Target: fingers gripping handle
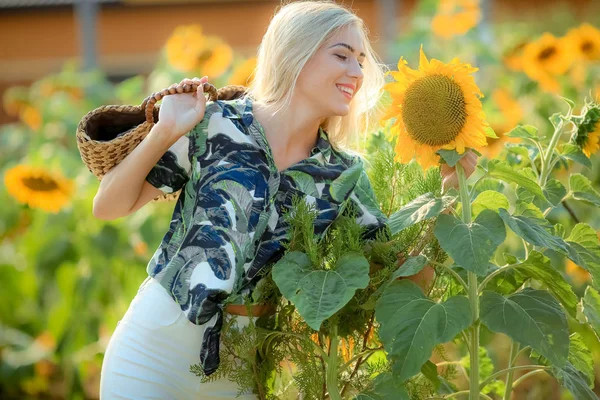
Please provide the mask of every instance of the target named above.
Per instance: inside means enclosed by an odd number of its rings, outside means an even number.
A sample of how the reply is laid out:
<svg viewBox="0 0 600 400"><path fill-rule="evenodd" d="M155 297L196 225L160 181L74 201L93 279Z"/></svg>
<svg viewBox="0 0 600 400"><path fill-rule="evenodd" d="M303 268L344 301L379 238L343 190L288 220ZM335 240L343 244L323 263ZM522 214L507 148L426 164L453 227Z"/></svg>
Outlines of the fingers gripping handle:
<svg viewBox="0 0 600 400"><path fill-rule="evenodd" d="M152 94L143 100L140 108L145 109L146 122L154 123L153 112L155 104L165 96L178 93L176 89L180 86L172 86ZM209 93L208 101L216 101L218 97L217 90L212 84L205 82L203 86L204 93ZM182 84L183 93L195 93L199 85L195 84Z"/></svg>

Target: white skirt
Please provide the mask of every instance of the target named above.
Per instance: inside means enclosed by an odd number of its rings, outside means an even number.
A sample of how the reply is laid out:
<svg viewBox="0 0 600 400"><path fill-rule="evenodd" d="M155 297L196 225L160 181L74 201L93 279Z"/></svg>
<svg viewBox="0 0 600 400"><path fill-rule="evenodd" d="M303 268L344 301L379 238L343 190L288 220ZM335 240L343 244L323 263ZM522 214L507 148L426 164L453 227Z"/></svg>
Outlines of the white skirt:
<svg viewBox="0 0 600 400"><path fill-rule="evenodd" d="M148 278L141 286L123 318L118 324L110 340L106 350L102 367L100 387L100 400L125 399L164 399L173 400L202 399L211 400L236 398L239 389L235 383L225 379L207 383L201 383L201 378L190 372L190 366L198 363L204 326L191 323L165 289L154 278ZM245 316L237 316L237 324L240 329L249 323L249 318ZM237 398L245 400L257 400L256 394L246 394Z"/></svg>

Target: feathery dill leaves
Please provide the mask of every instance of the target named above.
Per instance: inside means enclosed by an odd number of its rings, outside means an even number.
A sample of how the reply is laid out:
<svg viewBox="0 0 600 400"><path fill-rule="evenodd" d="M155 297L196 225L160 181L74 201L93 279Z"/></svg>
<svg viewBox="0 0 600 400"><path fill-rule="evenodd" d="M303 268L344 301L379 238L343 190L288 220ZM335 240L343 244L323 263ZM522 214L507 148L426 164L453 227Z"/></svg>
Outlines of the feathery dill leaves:
<svg viewBox="0 0 600 400"><path fill-rule="evenodd" d="M288 239L288 243L284 245L286 251L301 251L307 254L312 262L316 263L318 259L318 250L315 242L314 223L318 214L314 206L306 202L300 196L296 195L292 199L292 208L284 213L283 218L289 223Z"/></svg>
<svg viewBox="0 0 600 400"><path fill-rule="evenodd" d="M257 345L259 341L258 335L254 325L252 323L240 329L235 323L237 317L225 313L225 319L222 330L221 339L221 344L219 352L220 360L220 365L216 372L209 376L206 376L198 364L190 367L190 371L201 378L201 383L213 382L222 378L226 378L236 383L238 387L238 394L247 393L252 393L256 386L256 382L264 382L268 370L272 370L273 365L257 365L255 358Z"/></svg>
<svg viewBox="0 0 600 400"><path fill-rule="evenodd" d="M401 164L394 160L395 152L390 148L384 148L368 159L366 163L368 167L367 173L377 199L379 201L382 212L388 216L399 209L404 205L417 197L426 193L430 192L437 196L441 196L441 188L442 180L439 172L439 168L430 168L425 174L417 162L413 162L406 164Z"/></svg>

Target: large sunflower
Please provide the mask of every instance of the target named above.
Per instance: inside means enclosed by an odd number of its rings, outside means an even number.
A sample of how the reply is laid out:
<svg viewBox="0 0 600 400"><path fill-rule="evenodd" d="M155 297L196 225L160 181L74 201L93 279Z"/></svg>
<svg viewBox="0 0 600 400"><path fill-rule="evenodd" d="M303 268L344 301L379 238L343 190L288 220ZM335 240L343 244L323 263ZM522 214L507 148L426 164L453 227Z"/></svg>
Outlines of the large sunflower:
<svg viewBox="0 0 600 400"><path fill-rule="evenodd" d="M70 201L74 190L74 183L57 173L48 173L44 169L23 165L19 165L10 169L5 173L4 182L9 194L21 203L26 204L33 208L38 208L48 212L57 213Z"/></svg>
<svg viewBox="0 0 600 400"><path fill-rule="evenodd" d="M562 38L557 38L549 33L544 33L541 38L528 44L523 51L523 70L531 79L537 81L541 86L545 90L556 93L560 90L560 86L558 82L554 77L565 74L571 65L573 60L569 49L568 43Z"/></svg>
<svg viewBox="0 0 600 400"><path fill-rule="evenodd" d="M464 35L472 28L477 25L481 17L481 13L478 0L440 0L438 7L437 13L432 21L432 30L437 36L448 39L454 36Z"/></svg>
<svg viewBox="0 0 600 400"><path fill-rule="evenodd" d="M565 37L570 49L573 53L575 59L587 61L600 61L600 31L593 26L588 24L583 24L577 28L571 29Z"/></svg>
<svg viewBox="0 0 600 400"><path fill-rule="evenodd" d="M435 152L441 149L454 149L461 154L468 148L478 149L487 145L486 136L487 125L480 100L483 96L471 74L478 70L467 64L461 63L455 58L448 65L434 59L428 61L421 47L420 56L420 65L418 70L410 69L403 57L399 60L398 71L389 72L396 81L386 84L384 88L392 94L393 102L382 120L383 123L390 118L396 118L390 130L392 138L397 136L396 149L396 160L405 163L415 157L420 165L425 169L439 164L439 157Z"/></svg>

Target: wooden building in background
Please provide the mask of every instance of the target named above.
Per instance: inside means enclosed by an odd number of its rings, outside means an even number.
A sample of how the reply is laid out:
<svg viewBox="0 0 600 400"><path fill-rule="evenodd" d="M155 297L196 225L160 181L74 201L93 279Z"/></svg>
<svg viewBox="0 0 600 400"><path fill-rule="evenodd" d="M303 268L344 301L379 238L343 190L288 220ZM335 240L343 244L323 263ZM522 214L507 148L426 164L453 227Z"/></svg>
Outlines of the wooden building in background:
<svg viewBox="0 0 600 400"><path fill-rule="evenodd" d="M238 52L247 56L254 55L271 17L279 4L280 0L0 0L0 98L6 88L15 85L25 85L45 75L59 71L66 60L77 58L84 64L98 65L111 79L118 80L140 73L144 74L152 70L160 50L175 27L182 24L200 23L207 34L221 36ZM349 5L365 20L372 34L376 51L386 60L386 47L402 30L402 18L409 16L417 0L339 0ZM490 19L526 13L534 16L537 10L545 9L560 0L481 0L488 2L487 13ZM565 3L575 10L583 10L595 0L571 0ZM0 125L11 120L0 108Z"/></svg>

